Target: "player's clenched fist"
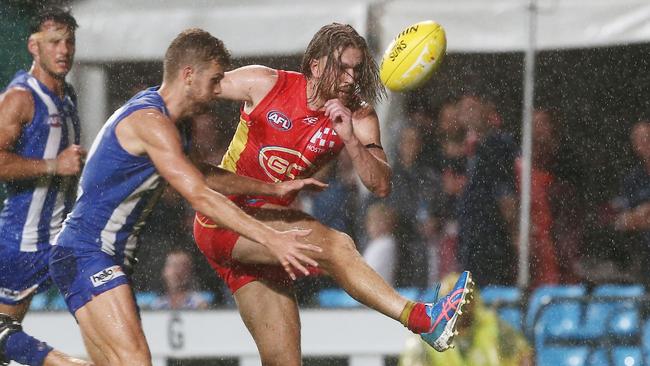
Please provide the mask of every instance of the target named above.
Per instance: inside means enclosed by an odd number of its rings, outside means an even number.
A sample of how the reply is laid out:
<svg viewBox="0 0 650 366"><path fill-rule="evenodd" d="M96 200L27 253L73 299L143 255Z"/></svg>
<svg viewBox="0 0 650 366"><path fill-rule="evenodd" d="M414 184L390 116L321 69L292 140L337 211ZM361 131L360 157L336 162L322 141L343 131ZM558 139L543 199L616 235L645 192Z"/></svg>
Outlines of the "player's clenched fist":
<svg viewBox="0 0 650 366"><path fill-rule="evenodd" d="M350 139L353 131L352 124L352 113L350 109L344 105L340 99L330 99L324 104L325 116L328 117L333 123L333 128L339 136L344 142Z"/></svg>
<svg viewBox="0 0 650 366"><path fill-rule="evenodd" d="M68 147L59 154L56 159L56 174L59 175L65 176L78 174L81 170L82 165L82 161L86 154L86 151L79 145L73 144Z"/></svg>

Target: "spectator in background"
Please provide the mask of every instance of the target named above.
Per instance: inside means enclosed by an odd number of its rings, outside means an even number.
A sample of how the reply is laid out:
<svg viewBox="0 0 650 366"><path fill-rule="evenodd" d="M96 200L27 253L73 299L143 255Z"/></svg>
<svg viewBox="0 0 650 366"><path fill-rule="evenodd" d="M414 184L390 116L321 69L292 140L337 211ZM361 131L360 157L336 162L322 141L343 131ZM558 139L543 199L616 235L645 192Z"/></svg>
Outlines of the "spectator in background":
<svg viewBox="0 0 650 366"><path fill-rule="evenodd" d="M342 151L337 161L329 164L317 177L329 185L326 190L316 193L308 192L303 193L304 198L307 194L312 195L309 212L322 223L335 229L346 233L354 238L358 238L357 227L357 218L360 214L359 205L359 192L356 174L349 155L346 151ZM321 174L325 174L323 179Z"/></svg>
<svg viewBox="0 0 650 366"><path fill-rule="evenodd" d="M430 259L430 283L438 281L450 273L460 271L458 260L458 236L459 226L457 212L458 201L464 189L467 179L465 172L465 159L452 159L442 161L441 184L441 193L439 199L433 202L430 210L431 224L424 226L428 234L424 235L430 247L430 254L435 252L437 256L437 262L435 267Z"/></svg>
<svg viewBox="0 0 650 366"><path fill-rule="evenodd" d="M195 286L194 267L192 259L188 252L181 250L173 250L167 254L164 267L162 273L165 289L165 293L152 302L152 309L159 310L163 309L168 310L204 309L208 308L211 300L205 294L195 291Z"/></svg>
<svg viewBox="0 0 650 366"><path fill-rule="evenodd" d="M614 229L619 232L629 234L632 244L628 250L632 263L633 271L637 271L635 278L644 280L648 284L647 268L650 263L649 257L650 239L650 121L644 120L634 124L630 134L631 145L638 159L638 163L623 179L620 196L615 200L613 205L617 212L614 222Z"/></svg>
<svg viewBox="0 0 650 366"><path fill-rule="evenodd" d="M465 156L465 140L467 133L467 126L462 123L458 118L458 101L451 99L443 103L438 115L437 133L437 138L440 142L440 151L439 156L443 161L464 160Z"/></svg>
<svg viewBox="0 0 650 366"><path fill-rule="evenodd" d="M414 100L408 108L408 124L414 127L418 130L422 144L420 155L420 159L424 165L432 168L439 169L440 155L440 147L441 141L437 133L437 129L433 114L429 109L426 102L419 100Z"/></svg>
<svg viewBox="0 0 650 366"><path fill-rule="evenodd" d="M417 221L425 220L428 213L427 209L439 193L439 175L435 170L424 163L421 157L423 142L419 130L412 126L404 126L397 143L397 158L393 168L392 192L386 201L396 212L396 229L395 233L399 244L399 263L396 278L397 286L403 287L410 286L425 287L428 281L428 258L422 253L427 253L427 249L418 231ZM400 265L406 262L410 265Z"/></svg>
<svg viewBox="0 0 650 366"><path fill-rule="evenodd" d="M407 340L406 348L400 356L398 366L527 366L533 364L533 352L524 335L499 318L495 311L485 306L480 298L479 289L474 289L474 299L462 310L469 315L459 321L458 326L459 334L456 339L456 347L443 353L436 352L425 344L419 338L412 337ZM441 289L442 293L453 286L455 275L450 274L443 279Z"/></svg>
<svg viewBox="0 0 650 366"><path fill-rule="evenodd" d="M532 124L533 144L531 182L530 239L530 262L531 284L533 288L543 284L558 284L560 280L560 272L558 258L552 233L554 221L551 205L552 186L556 183L556 178L551 170L558 148L558 141L556 134L555 120L549 110L534 110ZM518 157L516 164L517 181L519 187L521 183L522 161Z"/></svg>
<svg viewBox="0 0 650 366"><path fill-rule="evenodd" d="M391 208L381 203L374 203L367 209L365 224L367 233L369 240L363 252L363 256L367 263L372 268L389 284L394 286L395 282L395 273L397 262L397 244L393 232L395 225L394 215Z"/></svg>
<svg viewBox="0 0 650 366"><path fill-rule="evenodd" d="M457 100L450 98L442 103L439 112L435 132L438 150L437 154L439 162L437 164L441 173L441 191L439 197L431 202L429 218L420 226L423 236L429 247L429 283L437 282L448 273L460 271L457 258L458 226L456 211L457 202L466 182L465 140L467 128L457 118L458 107Z"/></svg>
<svg viewBox="0 0 650 366"><path fill-rule="evenodd" d="M538 108L534 110L532 123L533 137L531 195L530 267L532 288L545 284L572 283L577 281L576 266L579 261L579 248L582 220L577 208L581 206L577 201L578 194L575 186L559 169L560 160L569 156L563 148L560 138L558 112L550 108ZM521 160L517 158L516 167L518 186L521 181Z"/></svg>
<svg viewBox="0 0 650 366"><path fill-rule="evenodd" d="M476 96L468 95L461 98L458 103L457 117L460 123L468 128L467 184L459 200L459 258L461 265L472 271L479 286L491 284L510 285L515 284L516 248L518 207L515 190L514 163L518 150L511 135L500 130L501 119L494 104Z"/></svg>

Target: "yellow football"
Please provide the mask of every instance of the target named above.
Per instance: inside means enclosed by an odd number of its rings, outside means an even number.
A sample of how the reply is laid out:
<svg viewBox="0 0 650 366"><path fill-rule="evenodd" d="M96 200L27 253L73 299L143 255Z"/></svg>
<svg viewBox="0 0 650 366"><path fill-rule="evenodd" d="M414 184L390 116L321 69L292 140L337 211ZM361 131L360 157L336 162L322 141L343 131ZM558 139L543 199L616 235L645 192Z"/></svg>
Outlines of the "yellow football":
<svg viewBox="0 0 650 366"><path fill-rule="evenodd" d="M434 21L429 20L414 24L402 30L389 45L384 53L380 65L380 79L387 88L393 91L407 91L413 89L425 83L439 67L444 57L446 50L446 36L444 28Z"/></svg>

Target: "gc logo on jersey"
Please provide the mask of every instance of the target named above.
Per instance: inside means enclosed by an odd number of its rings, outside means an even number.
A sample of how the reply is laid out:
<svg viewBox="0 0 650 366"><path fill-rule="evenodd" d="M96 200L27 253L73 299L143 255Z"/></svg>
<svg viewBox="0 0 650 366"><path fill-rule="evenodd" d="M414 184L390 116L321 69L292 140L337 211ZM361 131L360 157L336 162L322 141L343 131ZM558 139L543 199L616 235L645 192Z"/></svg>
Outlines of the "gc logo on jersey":
<svg viewBox="0 0 650 366"><path fill-rule="evenodd" d="M292 180L301 175L301 173L306 171L313 167L313 163L311 162L299 152L291 149L277 146L269 146L261 149L259 153L259 163L267 175L275 182L286 181L288 178Z"/></svg>
<svg viewBox="0 0 650 366"><path fill-rule="evenodd" d="M292 127L292 121L285 115L278 111L272 110L267 113L267 121L275 128L282 131L289 131Z"/></svg>

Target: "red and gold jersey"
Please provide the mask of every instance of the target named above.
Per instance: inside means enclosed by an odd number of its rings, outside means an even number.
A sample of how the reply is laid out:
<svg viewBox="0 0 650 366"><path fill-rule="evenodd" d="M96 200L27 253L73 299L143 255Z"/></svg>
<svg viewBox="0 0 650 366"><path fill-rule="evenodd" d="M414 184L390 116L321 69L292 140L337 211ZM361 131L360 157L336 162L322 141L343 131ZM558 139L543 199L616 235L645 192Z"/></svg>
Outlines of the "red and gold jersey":
<svg viewBox="0 0 650 366"><path fill-rule="evenodd" d="M270 182L278 182L308 177L338 154L343 147L343 143L332 128L331 121L325 116L323 111L314 111L308 107L305 77L300 73L278 70L278 80L272 89L260 102L250 114L245 113L242 108L240 120L237 130L221 163L221 167L236 174ZM242 204L253 204L270 203L288 205L294 197L281 199L276 197L260 196L233 197L235 202Z"/></svg>

